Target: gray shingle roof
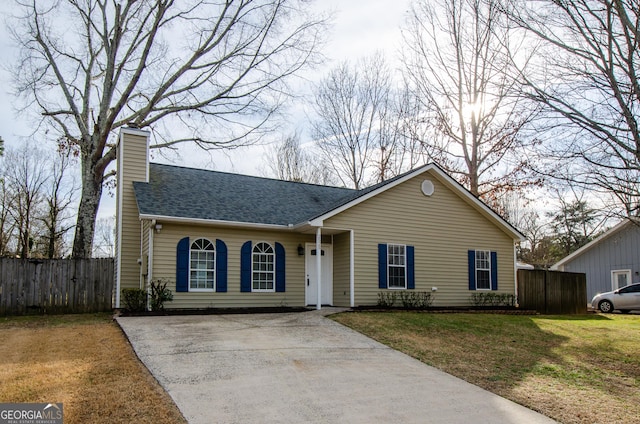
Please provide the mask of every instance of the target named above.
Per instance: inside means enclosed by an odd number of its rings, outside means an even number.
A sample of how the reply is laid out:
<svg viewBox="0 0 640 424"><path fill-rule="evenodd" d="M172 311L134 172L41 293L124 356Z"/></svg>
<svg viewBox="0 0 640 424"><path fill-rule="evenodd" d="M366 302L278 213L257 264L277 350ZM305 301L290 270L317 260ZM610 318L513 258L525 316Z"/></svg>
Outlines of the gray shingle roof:
<svg viewBox="0 0 640 424"><path fill-rule="evenodd" d="M360 192L350 189L300 183L221 172L157 164L150 164L148 183L134 182L134 189L140 215L163 216L197 219L281 225L298 224L317 216L357 196Z"/></svg>

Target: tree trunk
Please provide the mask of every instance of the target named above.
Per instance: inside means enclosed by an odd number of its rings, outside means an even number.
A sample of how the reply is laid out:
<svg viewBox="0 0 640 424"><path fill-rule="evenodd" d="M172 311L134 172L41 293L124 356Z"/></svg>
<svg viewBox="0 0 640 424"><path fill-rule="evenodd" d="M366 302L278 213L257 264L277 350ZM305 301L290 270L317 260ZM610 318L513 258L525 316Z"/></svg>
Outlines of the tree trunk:
<svg viewBox="0 0 640 424"><path fill-rule="evenodd" d="M29 258L30 249L29 248L29 231L27 226L27 229L24 229L21 236L22 241L20 251L20 258Z"/></svg>
<svg viewBox="0 0 640 424"><path fill-rule="evenodd" d="M469 190L474 196L479 197L479 188L480 184L478 174L477 160L474 154L474 159L470 162L468 162L468 170L467 168L469 183Z"/></svg>
<svg viewBox="0 0 640 424"><path fill-rule="evenodd" d="M164 141L154 146L160 148L191 141L206 149L234 147L251 143L271 129L271 119L282 105L283 97L273 97L272 93L286 93L287 81L320 58L317 52L328 23L325 19L308 17L306 1L298 0L195 2L180 2L171 0L139 1L84 1L55 2L58 7L41 7L38 2L21 2L14 40L20 47L19 66L15 66L16 87L41 114L43 121L52 126L62 149L80 150L82 187L72 255L79 258L91 256L95 224L106 166L115 158L114 148L106 145L109 136L128 123L134 123L140 128L152 127L175 115L170 131L163 134ZM172 43L166 44L178 27L184 29L189 48L176 48ZM247 126L226 126L231 123L252 123ZM69 22L74 22L74 31L69 31ZM221 128L230 128L227 133L217 131Z"/></svg>
<svg viewBox="0 0 640 424"><path fill-rule="evenodd" d="M478 197L479 195L479 184L478 179L476 175L470 175L469 182L470 180L469 186L469 190L474 196Z"/></svg>
<svg viewBox="0 0 640 424"><path fill-rule="evenodd" d="M55 253L56 233L55 224L49 226L48 230L49 232L48 236L48 240L46 256L47 258L52 259L55 257ZM53 217L52 222L54 223L57 221Z"/></svg>
<svg viewBox="0 0 640 424"><path fill-rule="evenodd" d="M92 256L93 239L96 219L102 191L102 181L101 174L96 176L96 167L93 163L91 156L82 159L82 190L78 213L75 233L72 254L73 258L87 258Z"/></svg>

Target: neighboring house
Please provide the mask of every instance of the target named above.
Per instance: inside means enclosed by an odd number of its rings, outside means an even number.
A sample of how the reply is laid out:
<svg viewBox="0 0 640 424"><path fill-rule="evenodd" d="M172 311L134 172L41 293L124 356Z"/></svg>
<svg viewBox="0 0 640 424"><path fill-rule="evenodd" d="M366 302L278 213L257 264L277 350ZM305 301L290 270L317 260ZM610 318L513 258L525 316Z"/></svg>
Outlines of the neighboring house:
<svg viewBox="0 0 640 424"><path fill-rule="evenodd" d="M630 220L624 220L603 234L553 265L551 269L562 271L586 273L587 287L587 303L591 300L595 294L614 290L640 280L640 227L637 223Z"/></svg>
<svg viewBox="0 0 640 424"><path fill-rule="evenodd" d="M150 282L161 278L170 279L174 300L165 306L171 308L260 307L322 305L346 306L375 305L380 291L426 291L435 293L434 306L462 306L470 304L470 295L478 291L516 294L515 246L524 238L520 233L435 165L427 165L361 191L150 163L148 156L149 133L136 129L121 129L118 147L116 303L120 308L120 289L125 288L147 288Z"/></svg>

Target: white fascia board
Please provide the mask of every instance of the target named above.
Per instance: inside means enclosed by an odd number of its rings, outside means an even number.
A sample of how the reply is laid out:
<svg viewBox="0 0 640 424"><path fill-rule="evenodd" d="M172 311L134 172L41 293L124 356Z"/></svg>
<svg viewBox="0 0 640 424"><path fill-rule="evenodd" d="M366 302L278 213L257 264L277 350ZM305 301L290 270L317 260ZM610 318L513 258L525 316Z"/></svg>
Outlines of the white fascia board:
<svg viewBox="0 0 640 424"><path fill-rule="evenodd" d="M524 241L525 239L524 235L518 231L490 208L464 188L460 184L434 164L427 164L400 178L388 184L382 186L341 206L311 220L307 223L312 226L322 226L324 220L328 219L383 192L407 181L427 171L432 171L445 181L446 185L455 192L481 210L487 215L500 227L515 240Z"/></svg>
<svg viewBox="0 0 640 424"><path fill-rule="evenodd" d="M568 262L581 255L605 239L613 235L619 231L628 224L632 222L628 219L623 219L622 221L608 231L598 237L562 259L550 267L553 270L557 270Z"/></svg>
<svg viewBox="0 0 640 424"><path fill-rule="evenodd" d="M128 134L140 136L145 137L149 137L150 135L150 131L135 128L125 127L121 127L120 130L120 135L119 140L121 139L123 134Z"/></svg>
<svg viewBox="0 0 640 424"><path fill-rule="evenodd" d="M154 220L161 222L184 224L206 225L247 228L271 230L285 230L290 231L294 230L297 226L289 225L267 224L230 221L207 219L191 218L168 216L142 214L138 215L141 220Z"/></svg>
<svg viewBox="0 0 640 424"><path fill-rule="evenodd" d="M318 218L307 222L303 225L308 225L312 227L323 227L323 219Z"/></svg>

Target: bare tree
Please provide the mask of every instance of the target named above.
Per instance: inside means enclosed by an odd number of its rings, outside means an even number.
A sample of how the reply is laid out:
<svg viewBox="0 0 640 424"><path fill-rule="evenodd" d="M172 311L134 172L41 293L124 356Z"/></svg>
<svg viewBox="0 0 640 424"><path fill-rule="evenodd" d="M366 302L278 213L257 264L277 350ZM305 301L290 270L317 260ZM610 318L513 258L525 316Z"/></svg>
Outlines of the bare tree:
<svg viewBox="0 0 640 424"><path fill-rule="evenodd" d="M300 144L300 135L296 133L283 138L277 146L267 154L267 166L271 172L278 178L284 180L326 185L334 183L334 176L327 167L322 166L321 160L308 150L304 150Z"/></svg>
<svg viewBox="0 0 640 424"><path fill-rule="evenodd" d="M637 78L640 65L639 31L640 25L640 8L636 0L607 0L541 1L532 3L518 0L505 0L505 11L510 20L525 30L531 39L541 44L536 66L521 71L519 78L526 83L525 94L545 108L544 124L549 133L545 154L552 159L550 175L562 177L571 183L613 194L627 215L640 215L640 85ZM561 173L557 172L557 163L562 163L566 170Z"/></svg>
<svg viewBox="0 0 640 424"><path fill-rule="evenodd" d="M5 176L7 185L12 192L13 201L9 210L11 218L15 224L17 235L17 253L23 258L28 258L39 230L36 229L37 219L42 210L43 194L42 190L48 179L46 161L46 157L42 151L33 147L28 143L15 150L8 151L6 155L6 165Z"/></svg>
<svg viewBox="0 0 640 424"><path fill-rule="evenodd" d="M96 225L96 239L94 245L93 257L115 257L115 236L116 238L115 216L106 218L98 218Z"/></svg>
<svg viewBox="0 0 640 424"><path fill-rule="evenodd" d="M0 167L0 257L4 256L8 254L8 244L13 232L13 224L10 218L9 212L11 207L12 199L11 193L8 189L5 179L5 175L4 167ZM0 136L0 159L4 153L4 142Z"/></svg>
<svg viewBox="0 0 640 424"><path fill-rule="evenodd" d="M418 0L412 6L403 36L405 41L402 55L406 76L412 85L416 99L422 102L422 122L430 131L425 132L423 141L426 145L430 156L443 168L462 183L475 195L483 196L490 192L513 189L530 183L526 178L526 163L517 152L524 141L521 132L535 112L519 97L518 81L511 78L508 50L518 50L518 44L514 40L506 19L502 16L496 0Z"/></svg>
<svg viewBox="0 0 640 424"><path fill-rule="evenodd" d="M333 70L317 86L315 92L315 111L318 117L312 124L315 138L323 160L333 169L343 185L359 189L367 184L367 174L374 154L384 145L385 141L381 140L380 125L389 112L391 81L390 73L381 55L359 60L355 65L345 62Z"/></svg>
<svg viewBox="0 0 640 424"><path fill-rule="evenodd" d="M68 154L62 152L57 155L56 160L50 165L50 174L47 182L43 187L44 212L39 219L43 225L43 233L40 237L44 245L42 251L43 256L47 258L63 257L64 251L64 236L74 227L73 216L69 211L74 205L79 188L75 180L70 178L68 174L73 163L73 158Z"/></svg>
<svg viewBox="0 0 640 424"><path fill-rule="evenodd" d="M547 235L546 230L548 226L546 222L541 221L539 212L532 210L528 210L521 215L520 225L517 227L527 239L525 243L519 246L519 259L534 266L546 268L548 267L547 261L543 252L546 245L544 240Z"/></svg>
<svg viewBox="0 0 640 424"><path fill-rule="evenodd" d="M526 245L521 245L518 251L518 259L528 264L532 265L537 269L548 269L565 256L562 251L553 235L547 234L545 231L535 243L528 242ZM538 225L536 222L534 225Z"/></svg>
<svg viewBox="0 0 640 424"><path fill-rule="evenodd" d="M550 215L542 212L543 206L539 199L551 197L545 193L535 192L535 201L525 196L523 192L510 191L502 194L493 205L497 212L524 235L526 240L516 247L519 260L538 268L547 269L564 256L559 249L558 239L555 235L550 222Z"/></svg>
<svg viewBox="0 0 640 424"><path fill-rule="evenodd" d="M400 174L426 162L429 158L427 149L422 137L418 136L421 128L420 121L421 117L420 110L420 104L405 81L402 86L392 86L385 107L381 109L378 131L377 145L378 155L374 154L371 160L372 165L375 169L375 182L381 182Z"/></svg>
<svg viewBox="0 0 640 424"><path fill-rule="evenodd" d="M211 2L203 0L167 0L145 1L96 0L45 2L18 0L23 14L17 17L13 35L21 50L21 61L15 72L16 89L26 100L26 106L41 112L43 123L58 136L60 144L77 152L80 159L82 184L72 256L86 257L91 255L95 223L103 183L111 174L105 172L117 153L113 141L114 131L127 124L152 130L155 137L154 147L169 147L181 142L192 141L205 150L237 146L270 129L268 123L286 97L286 82L299 70L312 62L326 22L306 16L306 2L299 0L231 0L223 2Z"/></svg>
<svg viewBox="0 0 640 424"><path fill-rule="evenodd" d="M0 177L0 257L6 256L10 254L10 243L14 236L15 227L15 223L12 219L10 212L13 207L14 196L12 191L9 188L6 180L2 174Z"/></svg>

